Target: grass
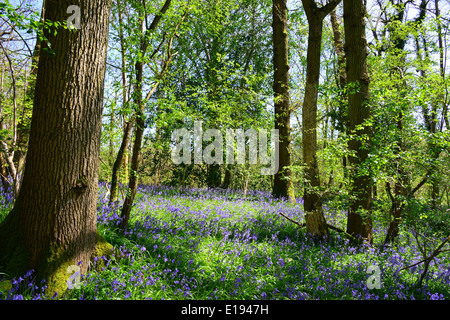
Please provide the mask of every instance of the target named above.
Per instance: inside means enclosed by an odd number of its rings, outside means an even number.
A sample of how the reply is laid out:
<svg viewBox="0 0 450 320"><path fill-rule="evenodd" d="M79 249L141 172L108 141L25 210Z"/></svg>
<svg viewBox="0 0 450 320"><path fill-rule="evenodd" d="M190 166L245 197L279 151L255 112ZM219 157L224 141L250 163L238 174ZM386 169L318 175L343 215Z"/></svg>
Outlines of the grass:
<svg viewBox="0 0 450 320"><path fill-rule="evenodd" d="M271 299L369 300L450 299L450 257L448 252L439 255L432 264L423 287L419 289L416 284L422 270L422 265L401 271L401 268L421 260L420 252L411 237L402 237L395 246L384 249L376 245L351 246L347 240L333 231L327 241L315 243L305 236L304 231L276 213L280 211L292 219L302 222L304 217L300 200L296 205L275 200L266 192L252 192L244 199L238 191L212 190L141 186L132 213L128 229L122 234L118 229L120 208L108 205L104 199L105 187L101 183L99 191L98 216L98 230L116 249L116 254L109 258L101 258L106 266L96 271L98 262L92 263L90 271L81 278L81 288L67 291L62 299L149 299L248 300ZM11 287L4 288L0 299L45 299L40 288L33 281L31 274L12 280ZM328 209L326 213L327 222L345 229L345 212ZM378 266L380 271L381 288L368 289L368 280L371 275L367 271L370 265ZM377 241L381 241L385 233L382 224L376 223L374 229ZM19 284L28 283L29 291L19 291ZM9 209L7 203L3 203L3 216Z"/></svg>

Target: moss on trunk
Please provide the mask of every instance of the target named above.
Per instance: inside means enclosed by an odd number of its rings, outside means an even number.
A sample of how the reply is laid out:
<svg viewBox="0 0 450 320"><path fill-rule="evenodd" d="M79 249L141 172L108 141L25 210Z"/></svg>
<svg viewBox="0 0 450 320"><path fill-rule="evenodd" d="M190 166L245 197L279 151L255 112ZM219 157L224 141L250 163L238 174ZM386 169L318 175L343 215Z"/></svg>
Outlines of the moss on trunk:
<svg viewBox="0 0 450 320"><path fill-rule="evenodd" d="M45 279L43 285L47 286L45 292L48 297L53 297L56 291L57 297L61 297L68 288L68 283L73 272L68 272L70 266L78 266L78 261L74 261L70 256L65 248L61 247L54 243L50 245L47 253L37 266L30 265L29 255L25 249L23 243L15 233L9 223L14 220L14 215L10 215L11 218L4 221L0 226L0 237L3 245L0 251L0 272L4 273L8 276L9 280L0 283L0 292L7 293L12 287L11 280L18 277L22 277L30 270L37 270L34 275L36 278L36 285L40 285L42 280ZM90 262L93 262L96 257L109 257L114 251L113 246L106 241L98 232L97 234L95 247L92 251L90 261L86 261L84 270L88 270ZM97 263L97 269L104 266L103 260L99 260L101 264Z"/></svg>

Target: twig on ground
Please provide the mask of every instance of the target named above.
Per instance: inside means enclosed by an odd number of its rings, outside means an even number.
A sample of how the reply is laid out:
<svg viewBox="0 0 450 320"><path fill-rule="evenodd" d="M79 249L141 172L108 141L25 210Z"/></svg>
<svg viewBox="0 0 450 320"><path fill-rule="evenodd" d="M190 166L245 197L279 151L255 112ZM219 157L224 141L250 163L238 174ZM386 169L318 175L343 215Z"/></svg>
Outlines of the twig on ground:
<svg viewBox="0 0 450 320"><path fill-rule="evenodd" d="M448 236L448 237L444 239L442 243L433 251L431 255L416 263L412 265L405 267L401 268L400 271L411 268L422 263L425 263L425 265L423 273L422 273L418 284L420 288L422 285L423 280L428 270L429 265L434 258L441 253L449 250L442 250L446 243L450 241L450 236Z"/></svg>
<svg viewBox="0 0 450 320"><path fill-rule="evenodd" d="M345 231L341 229L336 227L329 224L327 224L327 227L340 233L344 234L349 240L357 242L361 242L359 240L350 234L349 234ZM280 212L277 212L286 219L297 225L301 228L306 226L306 223L300 223L288 217L284 214Z"/></svg>

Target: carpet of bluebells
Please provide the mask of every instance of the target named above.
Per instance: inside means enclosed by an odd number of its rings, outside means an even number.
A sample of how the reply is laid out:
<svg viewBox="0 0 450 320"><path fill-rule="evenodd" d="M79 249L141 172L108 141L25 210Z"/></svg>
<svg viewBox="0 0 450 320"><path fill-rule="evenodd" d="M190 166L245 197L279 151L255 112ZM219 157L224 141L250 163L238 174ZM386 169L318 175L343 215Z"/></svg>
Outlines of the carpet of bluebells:
<svg viewBox="0 0 450 320"><path fill-rule="evenodd" d="M81 277L81 287L68 290L63 297L52 297L67 299L222 299L256 300L261 299L293 300L314 299L325 300L338 299L375 300L450 299L450 252L444 252L433 260L422 287L416 286L423 269L423 264L404 270L399 270L423 259L413 237L405 237L394 246L383 248L376 243L382 241L386 228L374 222L375 244L354 246L339 233L332 230L327 240L317 244L304 235L306 231L277 213L281 212L294 221L304 222L301 199L295 205L273 199L269 192L250 191L245 197L239 191L146 186L139 187L128 229L122 234L118 228L120 205L108 205L105 183L100 183L98 209L98 230L115 249L115 253L108 257L101 257L90 263L90 271ZM52 299L43 293L45 286L35 284L31 271L21 277L0 283L0 299ZM344 211L326 208L326 219L329 224L345 229L346 215ZM11 194L3 191L0 195L0 220L6 215L11 207ZM376 266L380 272L381 288L368 285L371 275L368 271L369 266ZM441 239L435 239L437 245Z"/></svg>

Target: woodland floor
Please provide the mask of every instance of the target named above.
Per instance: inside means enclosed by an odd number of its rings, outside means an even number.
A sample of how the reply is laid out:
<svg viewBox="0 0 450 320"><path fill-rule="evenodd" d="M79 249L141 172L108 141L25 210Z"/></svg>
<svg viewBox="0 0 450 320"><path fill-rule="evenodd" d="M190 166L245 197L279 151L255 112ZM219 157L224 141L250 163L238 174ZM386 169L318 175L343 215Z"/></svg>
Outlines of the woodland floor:
<svg viewBox="0 0 450 320"><path fill-rule="evenodd" d="M80 287L67 291L63 299L178 299L258 300L262 299L375 300L450 299L450 252L444 252L433 260L422 287L418 289L417 282L423 270L423 264L404 270L399 270L424 259L409 228L404 228L397 243L389 248L380 246L386 232L380 218L374 217L374 245L352 246L346 238L332 230L326 242L314 243L305 235L305 231L281 216L279 212L296 221L303 222L304 218L301 201L294 205L275 200L266 192L251 191L245 198L239 191L140 186L128 229L123 234L117 229L120 211L117 206L110 206L105 198L106 187L101 182L99 192L98 215L98 230L117 250L110 258L103 257L106 266L95 272L93 262L91 271L82 277ZM48 299L29 273L22 277L3 282L0 288L0 299ZM326 207L326 219L329 224L345 229L346 211ZM430 228L427 242L430 253L443 239L443 234L434 230L436 221L426 223ZM0 220L4 218L11 206L9 193L4 192L0 197ZM370 266L379 271L380 288L373 287L375 273L367 272Z"/></svg>

